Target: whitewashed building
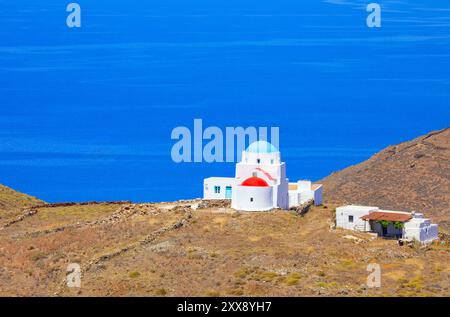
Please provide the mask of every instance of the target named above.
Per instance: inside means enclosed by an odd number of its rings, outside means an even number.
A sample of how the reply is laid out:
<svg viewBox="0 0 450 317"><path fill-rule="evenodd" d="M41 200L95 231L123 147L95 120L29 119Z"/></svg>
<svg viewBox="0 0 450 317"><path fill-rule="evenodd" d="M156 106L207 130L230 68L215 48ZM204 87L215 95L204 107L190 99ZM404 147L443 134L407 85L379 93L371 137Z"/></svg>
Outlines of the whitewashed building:
<svg viewBox="0 0 450 317"><path fill-rule="evenodd" d="M322 184L314 184L310 181L304 180L300 180L296 183L289 183L289 207L291 208L302 204L312 199L315 203L315 205L321 205L322 203L323 188Z"/></svg>
<svg viewBox="0 0 450 317"><path fill-rule="evenodd" d="M277 208L286 210L299 205L311 199L318 205L322 203L322 185L318 184L312 185L310 181L300 181L296 183L289 183L286 173L286 164L281 161L280 152L271 144L265 141L258 141L251 144L242 154L242 161L236 164L236 172L234 178L219 177L212 177L204 179L204 199L231 199L231 205L233 209L248 211L265 211Z"/></svg>
<svg viewBox="0 0 450 317"><path fill-rule="evenodd" d="M379 236L388 237L401 238L411 240L416 240L422 243L428 243L438 238L438 224L432 224L430 220L425 218L422 213L398 211L382 210L377 207L352 205L347 205L336 208L336 227L352 230L377 233Z"/></svg>
<svg viewBox="0 0 450 317"><path fill-rule="evenodd" d="M406 239L412 239L423 242L430 242L434 240L438 239L438 224L432 224L429 219L424 218L423 214L419 213L413 213L412 214L413 218L409 221L404 224L404 233L403 237Z"/></svg>
<svg viewBox="0 0 450 317"><path fill-rule="evenodd" d="M369 213L380 209L377 207L366 206L350 205L346 205L348 206L343 206L336 208L336 227L341 228L352 230L361 231L371 231L370 224L369 224L361 218Z"/></svg>

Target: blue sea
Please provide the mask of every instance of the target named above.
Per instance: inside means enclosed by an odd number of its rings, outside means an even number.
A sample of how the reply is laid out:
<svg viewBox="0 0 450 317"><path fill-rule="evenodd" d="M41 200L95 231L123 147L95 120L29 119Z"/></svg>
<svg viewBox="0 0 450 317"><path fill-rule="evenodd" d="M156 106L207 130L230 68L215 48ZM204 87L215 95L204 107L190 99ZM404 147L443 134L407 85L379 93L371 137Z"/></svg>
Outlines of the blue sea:
<svg viewBox="0 0 450 317"><path fill-rule="evenodd" d="M69 28L66 24L68 1L54 0L0 0L0 183L51 202L97 200L161 201L201 197L203 178L211 176L233 176L235 163L174 163L171 157L171 131L178 126L193 128L193 119L202 119L204 127L280 127L280 151L290 180L307 179L318 180L333 172L365 160L383 148L450 125L450 4L447 0L377 1L381 6L381 28L369 28L366 24L368 1L352 0L305 1L291 0L179 0L77 1L81 8L81 28Z"/></svg>

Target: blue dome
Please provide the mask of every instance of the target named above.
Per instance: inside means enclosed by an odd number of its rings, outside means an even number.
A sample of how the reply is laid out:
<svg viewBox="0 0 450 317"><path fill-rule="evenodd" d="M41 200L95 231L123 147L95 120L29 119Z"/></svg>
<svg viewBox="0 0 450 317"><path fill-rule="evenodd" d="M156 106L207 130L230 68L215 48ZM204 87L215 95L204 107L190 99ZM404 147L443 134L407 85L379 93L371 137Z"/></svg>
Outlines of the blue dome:
<svg viewBox="0 0 450 317"><path fill-rule="evenodd" d="M274 153L278 152L278 149L270 143L266 141L257 141L250 144L246 151L252 153Z"/></svg>

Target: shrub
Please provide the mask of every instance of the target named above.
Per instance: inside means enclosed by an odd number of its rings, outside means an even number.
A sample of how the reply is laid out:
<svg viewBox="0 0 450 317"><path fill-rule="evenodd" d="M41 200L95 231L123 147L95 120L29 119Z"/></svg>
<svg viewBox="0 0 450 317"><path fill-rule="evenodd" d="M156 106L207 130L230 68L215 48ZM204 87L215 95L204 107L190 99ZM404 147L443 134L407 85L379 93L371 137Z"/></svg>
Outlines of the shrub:
<svg viewBox="0 0 450 317"><path fill-rule="evenodd" d="M46 256L46 254L42 252L36 252L31 255L31 260L35 261L35 262L45 258Z"/></svg>
<svg viewBox="0 0 450 317"><path fill-rule="evenodd" d="M230 295L241 296L245 293L244 292L243 290L239 288L234 288L236 289L231 289L229 292Z"/></svg>
<svg viewBox="0 0 450 317"><path fill-rule="evenodd" d="M401 285L404 287L410 288L413 289L422 289L423 287L423 281L422 277L417 277L410 280L410 281L403 284Z"/></svg>
<svg viewBox="0 0 450 317"><path fill-rule="evenodd" d="M217 291L213 290L209 290L205 292L205 296L210 297L219 297L220 295L221 294Z"/></svg>
<svg viewBox="0 0 450 317"><path fill-rule="evenodd" d="M334 288L338 287L338 283L337 282L333 282L327 283L322 281L315 284L319 287L328 288Z"/></svg>
<svg viewBox="0 0 450 317"><path fill-rule="evenodd" d="M356 263L355 263L351 260L343 260L340 262L340 266L345 269L353 268L356 267Z"/></svg>
<svg viewBox="0 0 450 317"><path fill-rule="evenodd" d="M167 295L167 291L165 289L161 288L162 289L157 289L155 292L156 295L159 296L163 296Z"/></svg>
<svg viewBox="0 0 450 317"><path fill-rule="evenodd" d="M393 221L381 220L379 221L375 221L378 223L384 228L386 228L391 224L393 225L395 229L403 229L404 225L404 223L399 221Z"/></svg>
<svg viewBox="0 0 450 317"><path fill-rule="evenodd" d="M234 275L235 277L240 278L244 278L248 276L251 272L250 270L246 268L244 268L240 269L241 270L235 272Z"/></svg>
<svg viewBox="0 0 450 317"><path fill-rule="evenodd" d="M269 282L273 281L277 276L278 278L278 274L274 272L268 271L266 272L260 272L254 275L253 279L259 281Z"/></svg>
<svg viewBox="0 0 450 317"><path fill-rule="evenodd" d="M300 273L294 272L292 273L291 273L285 278L284 283L289 286L297 285L301 277Z"/></svg>

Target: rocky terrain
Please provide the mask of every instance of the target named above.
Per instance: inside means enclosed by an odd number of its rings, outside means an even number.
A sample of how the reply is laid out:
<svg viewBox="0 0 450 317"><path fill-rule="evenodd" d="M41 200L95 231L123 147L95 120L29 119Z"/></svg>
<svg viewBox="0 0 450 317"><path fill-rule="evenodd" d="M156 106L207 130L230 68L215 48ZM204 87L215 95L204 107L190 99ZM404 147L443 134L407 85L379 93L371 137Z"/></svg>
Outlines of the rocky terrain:
<svg viewBox="0 0 450 317"><path fill-rule="evenodd" d="M373 205L388 209L423 212L426 216L439 223L443 231L450 232L450 127L442 130L432 132L411 141L391 146L373 156L369 160L335 173L320 181L324 186L324 196L327 202Z"/></svg>
<svg viewBox="0 0 450 317"><path fill-rule="evenodd" d="M398 246L395 240L378 239L368 234L349 232L333 228L335 205L312 207L302 217L295 212L275 211L264 213L242 213L232 210L227 202L194 200L169 203L133 204L125 202L54 205L35 206L33 214L24 209L25 217L14 217L0 228L0 296L232 296L450 296L450 247L438 245L425 246ZM367 266L370 262L381 265L382 279L380 288L367 288L366 283L368 275ZM80 288L71 288L66 285L67 268L70 263L79 263L82 272Z"/></svg>

